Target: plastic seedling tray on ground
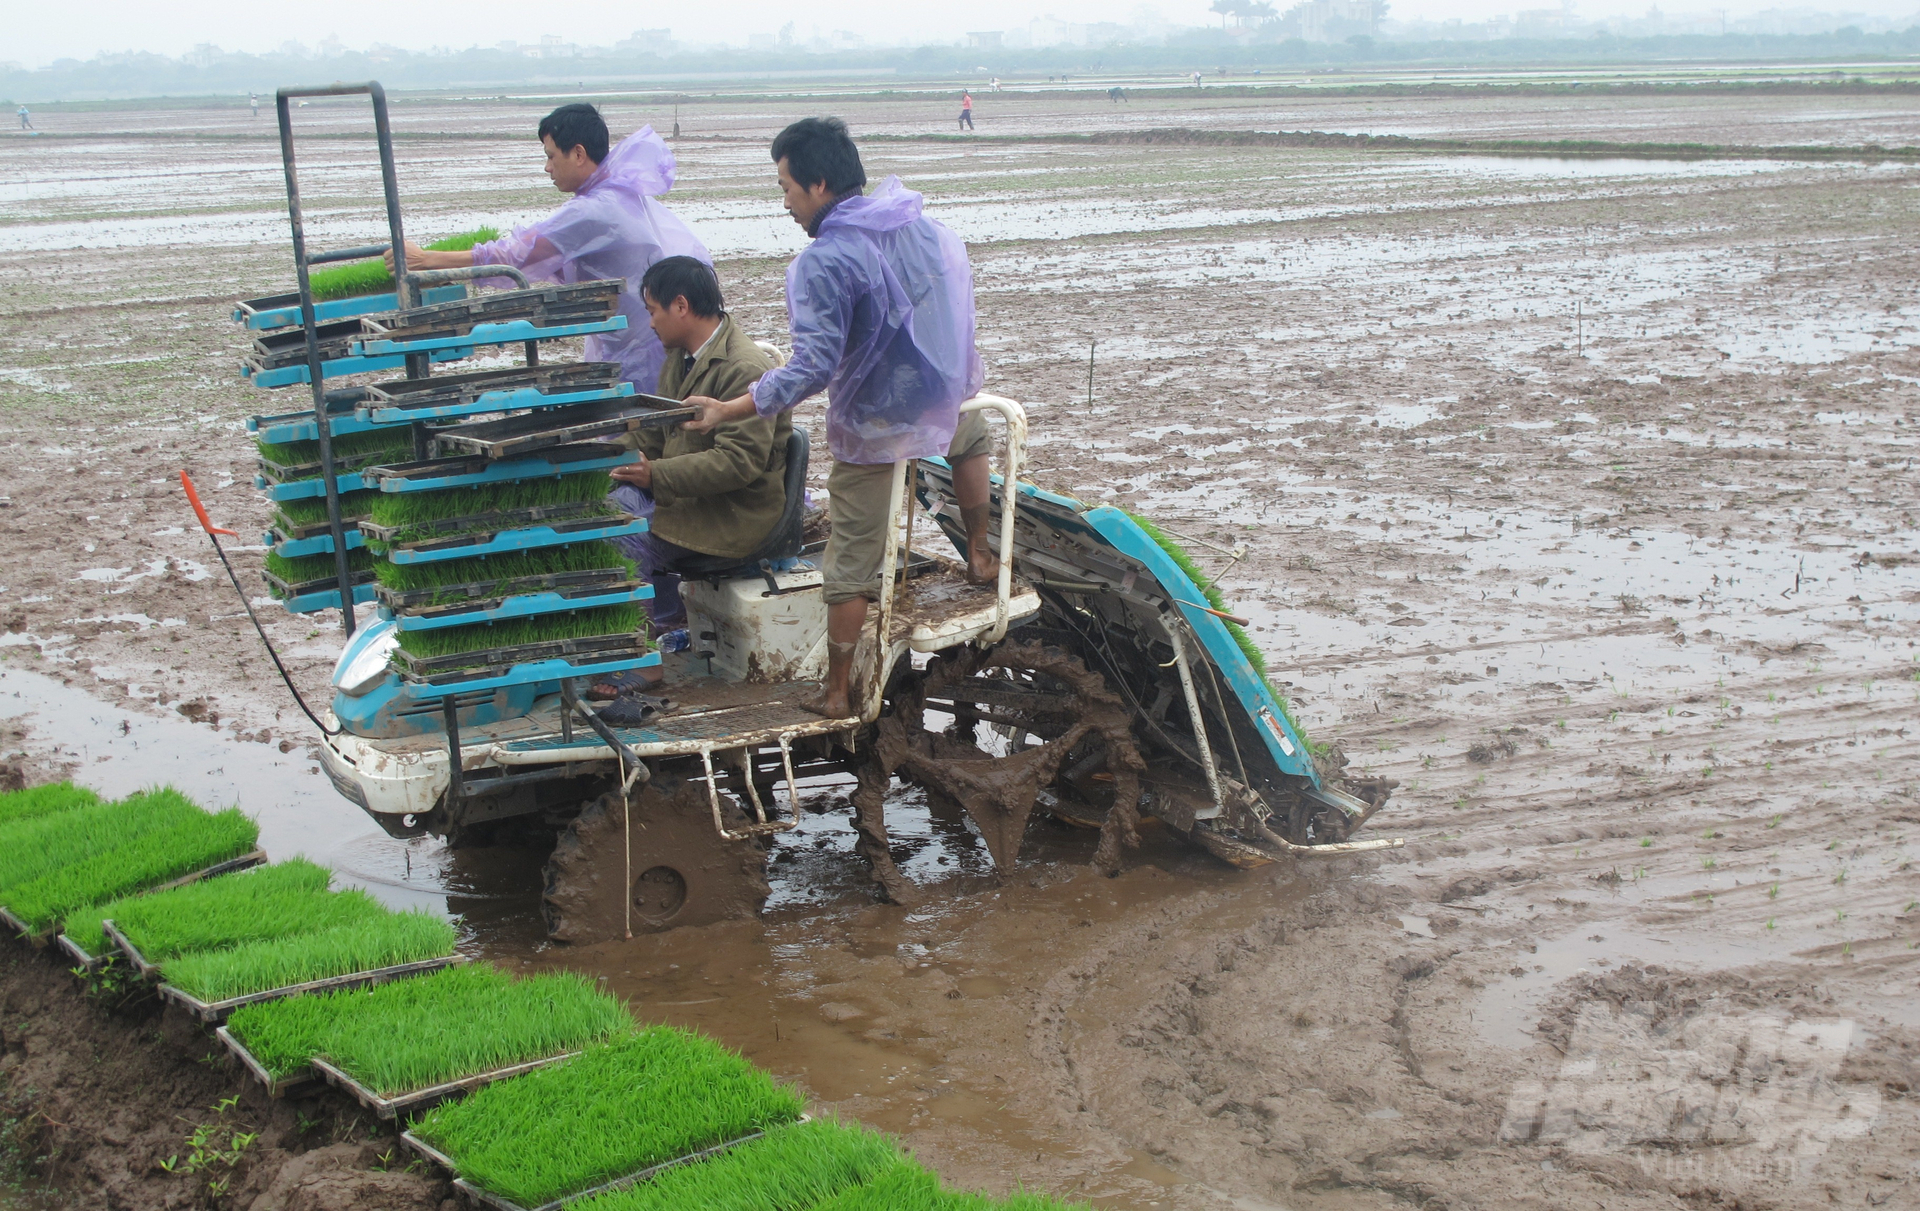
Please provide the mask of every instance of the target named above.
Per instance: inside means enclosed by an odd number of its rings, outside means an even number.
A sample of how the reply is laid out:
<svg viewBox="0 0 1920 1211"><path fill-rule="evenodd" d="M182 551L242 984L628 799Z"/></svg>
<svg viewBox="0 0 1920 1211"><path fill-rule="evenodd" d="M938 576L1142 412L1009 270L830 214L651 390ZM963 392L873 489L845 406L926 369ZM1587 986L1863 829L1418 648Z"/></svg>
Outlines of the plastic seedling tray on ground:
<svg viewBox="0 0 1920 1211"><path fill-rule="evenodd" d="M824 1119L778 1126L761 1137L696 1163L669 1167L648 1180L568 1202L577 1211L679 1211L686 1207L704 1211L807 1211L823 1201L909 1162L899 1153L893 1141L878 1133Z"/></svg>
<svg viewBox="0 0 1920 1211"><path fill-rule="evenodd" d="M645 601L653 598L653 587L646 582L627 582L559 592L543 592L511 597L492 603L467 602L426 611L410 611L396 615L398 630L416 631L507 620L544 614Z"/></svg>
<svg viewBox="0 0 1920 1211"><path fill-rule="evenodd" d="M468 298L392 312L375 318L363 317L361 330L368 335L402 341L461 334L476 325L525 321L544 327L601 320L612 317L626 283L617 278L562 285L546 285L474 295Z"/></svg>
<svg viewBox="0 0 1920 1211"><path fill-rule="evenodd" d="M638 451L617 450L601 442L550 448L536 458L494 461L481 457L433 459L370 468L365 476L368 485L385 492L418 492L504 483L603 470L638 462Z"/></svg>
<svg viewBox="0 0 1920 1211"><path fill-rule="evenodd" d="M549 407L633 395L633 385L619 380L620 366L613 362L548 364L386 383L368 387L355 415L375 424L461 418L477 414Z"/></svg>
<svg viewBox="0 0 1920 1211"><path fill-rule="evenodd" d="M61 813L79 808L96 806L102 801L94 791L63 781L0 794L0 826Z"/></svg>
<svg viewBox="0 0 1920 1211"><path fill-rule="evenodd" d="M269 1072L242 1043L235 1039L226 1026L217 1026L214 1032L217 1038L249 1073L263 1085L271 1098L281 1098L293 1089L317 1083L324 1078L309 1065L278 1077Z"/></svg>
<svg viewBox="0 0 1920 1211"><path fill-rule="evenodd" d="M362 971L265 990L211 1002L204 1001L170 984L161 984L157 990L162 999L178 1003L200 1020L209 1023L223 1021L241 1007L307 995L330 993L370 987L405 978L424 975L468 963L467 956L450 955Z"/></svg>
<svg viewBox="0 0 1920 1211"><path fill-rule="evenodd" d="M588 1198L621 1190L653 1179L677 1167L711 1159L738 1147L765 1138L765 1131L756 1131L735 1139L720 1143L577 1192L529 1207L489 1191L457 1175L451 1184L474 1202L499 1211L555 1211ZM456 1175L458 1170L453 1161L435 1150L410 1131L401 1133L402 1143L427 1160Z"/></svg>
<svg viewBox="0 0 1920 1211"><path fill-rule="evenodd" d="M635 583L633 570L622 566L588 570L474 581L403 590L381 584L376 587L376 600L391 612L430 619L445 614L492 609L511 598L522 595L549 593L564 596L623 588Z"/></svg>
<svg viewBox="0 0 1920 1211"><path fill-rule="evenodd" d="M385 557L394 565L418 564L528 551L540 548L611 539L646 532L650 525L647 521L621 512L548 525L466 534L456 537L391 547L384 551Z"/></svg>
<svg viewBox="0 0 1920 1211"><path fill-rule="evenodd" d="M645 394L511 416L500 420L467 422L435 433L435 451L446 456L474 454L494 459L520 458L551 447L590 441L605 441L643 427L667 424L695 416L698 410L675 401Z"/></svg>
<svg viewBox="0 0 1920 1211"><path fill-rule="evenodd" d="M383 1096L333 1065L319 1058L312 1060L311 1065L326 1081L350 1095L384 1119L391 1119L403 1112L424 1109L457 1095L571 1059L578 1055L578 1051L563 1053L510 1065L390 1097Z"/></svg>

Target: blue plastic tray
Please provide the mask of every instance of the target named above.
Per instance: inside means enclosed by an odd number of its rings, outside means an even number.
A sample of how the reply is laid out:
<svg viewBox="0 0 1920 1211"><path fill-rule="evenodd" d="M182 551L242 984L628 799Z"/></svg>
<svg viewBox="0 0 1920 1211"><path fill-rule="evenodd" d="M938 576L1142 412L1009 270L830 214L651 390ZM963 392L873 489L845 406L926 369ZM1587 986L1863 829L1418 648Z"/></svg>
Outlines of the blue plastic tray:
<svg viewBox="0 0 1920 1211"><path fill-rule="evenodd" d="M623 382L612 388L547 395L532 387L485 393L471 403L438 407L411 408L359 406L354 415L374 427L387 424L460 417L486 413L533 409L630 396L635 393L634 384Z"/></svg>
<svg viewBox="0 0 1920 1211"><path fill-rule="evenodd" d="M548 526L532 527L501 532L486 542L472 545L426 550L389 550L385 556L390 562L403 565L419 564L513 552L627 536L647 532L648 526L646 519L636 518L629 521L591 529L560 531Z"/></svg>
<svg viewBox="0 0 1920 1211"><path fill-rule="evenodd" d="M263 542L287 559L311 555L333 553L332 534L323 534L303 539L276 542L276 533L270 530L263 537ZM348 551L365 546L364 537L352 523L346 523L344 536Z"/></svg>
<svg viewBox="0 0 1920 1211"><path fill-rule="evenodd" d="M421 700L540 682L558 682L565 679L600 675L659 665L661 656L656 652L650 652L641 657L575 665L561 659L553 659L514 666L506 673L499 676L441 685L434 685L418 682L406 682L405 687L414 699Z"/></svg>
<svg viewBox="0 0 1920 1211"><path fill-rule="evenodd" d="M312 411L249 417L245 428L263 441L277 443L318 440L318 429ZM367 420L355 413L338 413L329 416L329 433L335 437L374 430L398 427L393 424Z"/></svg>
<svg viewBox="0 0 1920 1211"><path fill-rule="evenodd" d="M634 588L586 597L565 597L557 593L544 592L505 599L497 608L426 617L403 614L397 616L397 630L416 631L468 625L649 600L655 595L651 584ZM382 618L396 618L391 610L383 606L380 610Z"/></svg>
<svg viewBox="0 0 1920 1211"><path fill-rule="evenodd" d="M271 484L262 476L255 475L254 487L267 493L269 500L284 501L325 496L325 481L321 478L302 480L281 484ZM337 492L343 494L372 486L364 483L359 473L348 473L336 476Z"/></svg>
<svg viewBox="0 0 1920 1211"><path fill-rule="evenodd" d="M625 315L616 315L606 320L582 324L540 327L527 320L477 324L466 335L410 340L393 340L380 338L356 342L352 347L361 356L411 353L463 348L470 353L473 346L553 339L625 330L629 325Z"/></svg>
<svg viewBox="0 0 1920 1211"><path fill-rule="evenodd" d="M367 484L384 492L403 493L561 476L583 472L608 469L638 462L638 451L624 451L619 455L606 458L558 462L535 458L502 461L491 464L484 471L426 479L383 478L376 484ZM341 491L347 490L343 476Z"/></svg>
<svg viewBox="0 0 1920 1211"><path fill-rule="evenodd" d="M315 302L316 323L396 310L398 306L397 294L390 292ZM232 318L251 330L270 330L301 324L300 307L297 300L291 304L254 310L244 302L235 307ZM421 293L422 305L450 302L466 297L466 286L459 284L429 288Z"/></svg>
<svg viewBox="0 0 1920 1211"><path fill-rule="evenodd" d="M405 358L402 353L389 356L354 356L322 362L322 379L396 368L405 366ZM309 368L305 363L258 372L243 362L241 373L254 387L271 388L310 383ZM450 361L469 356L473 353L473 344L469 342L462 346L444 348L429 354L432 362Z"/></svg>
<svg viewBox="0 0 1920 1211"><path fill-rule="evenodd" d="M339 608L339 593L337 589L304 594L280 600L290 613L302 614L330 608ZM374 601L374 584L368 583L354 586L353 597L356 604Z"/></svg>

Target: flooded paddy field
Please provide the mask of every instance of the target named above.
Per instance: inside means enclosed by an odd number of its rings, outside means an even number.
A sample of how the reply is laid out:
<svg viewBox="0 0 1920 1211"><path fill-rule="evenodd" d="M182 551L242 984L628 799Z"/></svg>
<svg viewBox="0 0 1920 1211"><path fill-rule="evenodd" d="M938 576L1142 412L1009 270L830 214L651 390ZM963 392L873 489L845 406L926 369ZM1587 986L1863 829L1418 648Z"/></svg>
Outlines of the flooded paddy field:
<svg viewBox="0 0 1920 1211"><path fill-rule="evenodd" d="M977 836L906 790L892 804L902 868L930 893L912 912L872 903L838 786L814 787L804 828L779 839L766 920L598 947L550 947L537 926L539 854L391 841L326 788L309 738L181 499L175 474L190 469L250 576L266 520L243 418L304 402L244 386L227 302L283 288L289 276L276 148L269 136L194 141L238 122L232 110L89 111L86 143L0 141L1 728L8 762L115 790L157 777L259 811L271 853L305 852L401 903L430 903L462 921L470 950L504 962L592 971L644 1015L702 1027L842 1111L896 1132L954 1182L1003 1190L1017 1182L1119 1208L1902 1206L1919 1201L1920 877L1911 867L1920 819L1920 302L1920 167L1894 163L1517 158L1271 148L883 141L866 149L871 177L899 172L972 247L989 386L1030 406L1035 481L1248 554L1210 561L1312 734L1402 786L1369 829L1409 840L1398 854L1232 872L1151 831L1118 880L1090 874L1091 837L1037 821L1015 877L997 881ZM1131 110L1067 93L1004 102L1024 130L1207 127L1733 143L1919 143L1920 102L1876 95L1521 98L1134 99ZM673 205L712 246L734 313L759 337L783 333L783 265L803 240L781 213L760 139L830 99L776 97L682 108L683 141ZM401 183L417 237L522 220L552 206L530 131L549 99L401 108ZM368 146L321 139L303 146L307 209L321 247L377 237ZM337 645L337 621L262 613L307 692L321 694ZM945 101L860 99L843 107L859 132L910 134L943 126ZM668 106L610 106L616 128L673 120Z"/></svg>

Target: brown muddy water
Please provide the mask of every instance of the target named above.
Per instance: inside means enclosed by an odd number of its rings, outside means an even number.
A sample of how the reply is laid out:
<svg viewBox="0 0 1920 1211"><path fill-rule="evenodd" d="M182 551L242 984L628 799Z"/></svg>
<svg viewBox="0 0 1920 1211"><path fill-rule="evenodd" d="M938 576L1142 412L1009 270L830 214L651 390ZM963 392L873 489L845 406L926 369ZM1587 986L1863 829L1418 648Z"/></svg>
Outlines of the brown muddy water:
<svg viewBox="0 0 1920 1211"><path fill-rule="evenodd" d="M1116 1208L1654 1208L1920 1205L1920 871L1920 505L1912 465L1920 439L1920 168L1882 163L1552 161L1290 149L883 142L868 146L870 173L900 172L970 242L990 387L1029 404L1037 483L1132 509L1245 556L1208 559L1311 732L1402 787L1370 829L1409 838L1395 855L1230 872L1150 834L1116 881L1086 872L1092 838L1037 821L1012 879L996 882L975 835L902 790L890 806L898 859L930 896L911 912L872 903L838 787L812 787L805 826L779 841L764 921L578 950L544 944L535 921L539 855L391 842L325 788L288 702L177 496L177 470L191 468L220 522L263 529L243 418L299 401L247 392L224 303L284 284L273 142L240 128L230 107L89 111L88 183L49 172L40 151L0 139L0 542L0 754L38 777L64 772L115 791L161 777L259 811L272 853L308 852L388 897L454 914L471 949L510 964L589 970L645 1015L703 1027L836 1108L892 1130L957 1184L1003 1191L1019 1182ZM1170 126L1353 129L1740 142L1920 142L1911 94L1736 97L1706 93L1636 98L1161 98L1127 112L1058 96L982 102L1034 130ZM702 106L696 119L733 138L683 142L675 205L711 241L734 315L763 337L781 334L784 257L794 248L756 140L831 99L786 96ZM410 107L401 168L410 224L427 235L550 207L527 132L542 100ZM364 147L316 143L316 222L349 234L373 214ZM303 688L320 693L338 643L335 623L266 615ZM849 101L857 132L932 130L933 100ZM635 100L610 107L621 127L671 115Z"/></svg>

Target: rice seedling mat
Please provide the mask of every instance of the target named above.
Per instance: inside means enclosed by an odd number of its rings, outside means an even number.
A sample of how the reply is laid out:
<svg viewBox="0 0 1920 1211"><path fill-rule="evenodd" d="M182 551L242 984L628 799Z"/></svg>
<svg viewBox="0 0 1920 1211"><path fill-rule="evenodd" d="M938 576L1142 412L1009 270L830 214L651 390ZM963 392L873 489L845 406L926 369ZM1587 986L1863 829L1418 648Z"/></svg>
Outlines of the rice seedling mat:
<svg viewBox="0 0 1920 1211"><path fill-rule="evenodd" d="M316 1057L310 1064L329 1083L343 1090L384 1119L391 1119L404 1111L423 1109L454 1096L476 1089L496 1081L506 1079L576 1057L581 1051L573 1050L549 1056L522 1062L394 1096L384 1097L328 1062Z"/></svg>
<svg viewBox="0 0 1920 1211"><path fill-rule="evenodd" d="M547 285L475 295L462 299L390 312L377 317L363 316L358 322L360 331L369 336L405 341L459 334L477 325L525 321L544 327L604 320L614 315L618 297L627 284L618 278L561 285Z"/></svg>
<svg viewBox="0 0 1920 1211"><path fill-rule="evenodd" d="M250 330L268 330L301 324L300 294L296 291L236 302L231 318ZM325 322L396 310L398 303L397 294L391 290L346 298L314 301L315 322ZM466 285L458 283L427 288L421 292L422 304L446 303L466 296Z"/></svg>
<svg viewBox="0 0 1920 1211"><path fill-rule="evenodd" d="M103 955L93 956L59 932L57 924L36 930L5 907L0 905L0 921L37 947L45 946L50 940L56 941L61 949L78 960L88 971L94 970L112 956ZM256 849L248 853L189 874L142 890L139 894L149 894L185 885L223 874L235 872L266 863L269 858L264 850Z"/></svg>
<svg viewBox="0 0 1920 1211"><path fill-rule="evenodd" d="M169 984L161 984L157 990L161 998L180 1004L201 1021L218 1023L243 1006L310 994L341 991L373 986L395 980L429 973L468 962L468 957L456 954L341 975L247 994L209 1003Z"/></svg>
<svg viewBox="0 0 1920 1211"><path fill-rule="evenodd" d="M466 602L427 611L409 611L395 615L399 631L414 631L490 622L650 600L654 594L652 586L644 581L628 581L620 584L516 596L493 602Z"/></svg>
<svg viewBox="0 0 1920 1211"><path fill-rule="evenodd" d="M608 568L448 584L401 591L384 584L375 585L375 598L384 607L395 613L421 617L436 617L447 613L494 608L511 597L547 592L570 596L595 591L622 588L638 583L630 569L623 567Z"/></svg>
<svg viewBox="0 0 1920 1211"><path fill-rule="evenodd" d="M633 384L619 381L620 368L617 363L585 362L548 364L385 383L366 388L364 400L357 406L355 417L374 424L459 418L484 413L506 412L526 408L542 408L633 395Z"/></svg>
<svg viewBox="0 0 1920 1211"><path fill-rule="evenodd" d="M277 1078L273 1077L240 1041L234 1037L226 1026L218 1026L215 1030L216 1037L254 1078L265 1087L270 1097L278 1099L294 1088L319 1082L323 1078L310 1066Z"/></svg>
<svg viewBox="0 0 1920 1211"><path fill-rule="evenodd" d="M401 1133L401 1142L424 1159L443 1168L453 1177L452 1185L475 1203L500 1211L557 1211L572 1203L644 1182L665 1171L687 1164L705 1160L764 1137L766 1131L756 1131L646 1168L529 1208L492 1192L458 1175L458 1170L454 1162L408 1130ZM797 1122L808 1122L811 1115L803 1115Z"/></svg>
<svg viewBox="0 0 1920 1211"><path fill-rule="evenodd" d="M616 516L631 518L625 513L609 513L604 502L596 500L570 502L482 512L459 516L385 525L369 521L359 527L366 536L399 549L412 549L433 541L446 541L435 536L446 535L464 539L472 535L497 533L541 521L563 521L584 518L601 519ZM401 540L400 535L415 535Z"/></svg>
<svg viewBox="0 0 1920 1211"><path fill-rule="evenodd" d="M422 460L368 468L362 477L366 485L387 492L415 492L503 483L609 469L638 462L638 451L617 450L601 442L559 446L542 451L540 457L501 462L473 456Z"/></svg>
<svg viewBox="0 0 1920 1211"><path fill-rule="evenodd" d="M517 458L555 446L613 438L644 427L663 425L694 417L699 410L676 401L665 401L666 407L654 402L658 397L639 395L534 412L497 420L467 422L435 433L435 450L443 456L475 454L494 459Z"/></svg>
<svg viewBox="0 0 1920 1211"><path fill-rule="evenodd" d="M503 675L520 666L541 662L544 669L546 662L577 663L579 657L589 662L653 655L644 638L630 632L548 641L463 652L434 657L419 657L398 648L393 654L404 678L441 686L458 685L461 681ZM539 680L571 675L564 670L558 673L544 670Z"/></svg>
<svg viewBox="0 0 1920 1211"><path fill-rule="evenodd" d="M532 550L539 548L602 540L645 532L650 524L623 511L551 524L464 534L454 537L391 545L384 551L385 557L393 564L418 564Z"/></svg>
<svg viewBox="0 0 1920 1211"><path fill-rule="evenodd" d="M324 590L337 590L337 577L332 575L305 581L289 582L263 569L261 574L264 580L278 597L289 600ZM371 568L355 569L352 574L356 602L369 600L373 597L371 585L374 575ZM367 594L363 597L358 590L362 585L368 588ZM349 544L350 549L357 544Z"/></svg>

